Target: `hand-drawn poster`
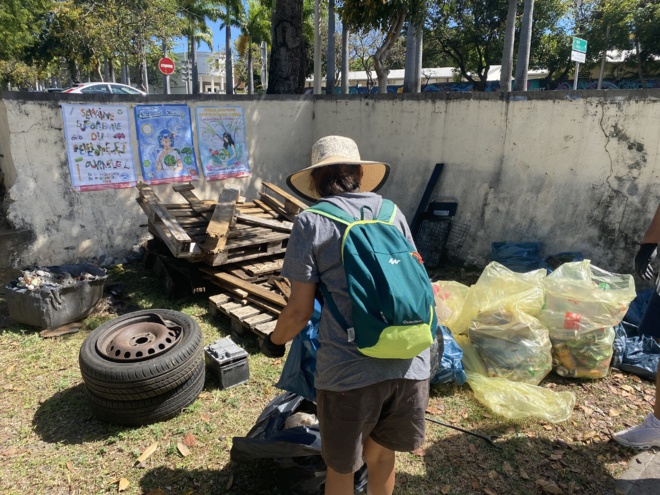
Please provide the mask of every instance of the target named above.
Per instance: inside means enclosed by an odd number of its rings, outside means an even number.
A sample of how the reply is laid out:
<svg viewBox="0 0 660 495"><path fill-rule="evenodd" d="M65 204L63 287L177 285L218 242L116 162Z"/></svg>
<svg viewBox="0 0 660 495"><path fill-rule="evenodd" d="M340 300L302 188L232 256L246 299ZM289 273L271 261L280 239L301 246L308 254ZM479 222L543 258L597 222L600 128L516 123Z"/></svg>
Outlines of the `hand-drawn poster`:
<svg viewBox="0 0 660 495"><path fill-rule="evenodd" d="M245 141L245 125L242 107L214 107L196 107L196 117L197 137L203 173L207 180L215 180L236 177L244 177L250 175L247 149Z"/></svg>
<svg viewBox="0 0 660 495"><path fill-rule="evenodd" d="M156 184L195 180L199 179L199 174L194 151L190 111L187 105L137 105L134 110L140 160L144 181L149 184Z"/></svg>
<svg viewBox="0 0 660 495"><path fill-rule="evenodd" d="M85 191L132 187L137 183L130 136L130 111L128 107L120 105L87 105L61 104L69 166L73 189L78 192Z"/></svg>

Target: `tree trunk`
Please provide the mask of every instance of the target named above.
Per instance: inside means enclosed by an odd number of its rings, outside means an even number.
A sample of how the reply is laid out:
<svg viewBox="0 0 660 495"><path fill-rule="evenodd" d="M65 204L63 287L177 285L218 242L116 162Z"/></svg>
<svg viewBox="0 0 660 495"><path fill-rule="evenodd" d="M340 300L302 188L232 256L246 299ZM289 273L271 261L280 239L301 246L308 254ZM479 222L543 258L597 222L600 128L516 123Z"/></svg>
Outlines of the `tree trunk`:
<svg viewBox="0 0 660 495"><path fill-rule="evenodd" d="M646 89L647 87L643 73L642 63L640 49L639 38L636 34L634 39L636 52L637 64L638 73L640 84L642 89Z"/></svg>
<svg viewBox="0 0 660 495"><path fill-rule="evenodd" d="M302 25L303 0L277 0L276 7L272 17L273 29L274 36L272 41L271 56L268 81L268 94L302 94L304 90L304 77L306 57L304 51L304 45Z"/></svg>
<svg viewBox="0 0 660 495"><path fill-rule="evenodd" d="M406 39L405 66L403 88L403 93L413 93L413 72L415 69L415 45L414 41L415 35L415 28L410 21L407 28Z"/></svg>
<svg viewBox="0 0 660 495"><path fill-rule="evenodd" d="M342 55L341 70L342 74L341 79L341 94L349 94L349 31L346 25L344 23L342 26Z"/></svg>
<svg viewBox="0 0 660 495"><path fill-rule="evenodd" d="M393 21L383 43L376 51L374 55L374 65L377 75L379 90L378 88L379 93L387 93L388 69L384 66L391 49L399 38L402 27L405 21L406 12L401 12L393 18Z"/></svg>
<svg viewBox="0 0 660 495"><path fill-rule="evenodd" d="M423 26L417 26L415 29L415 70L413 76L413 91L417 93L421 93L421 79L423 64L422 65L423 53Z"/></svg>
<svg viewBox="0 0 660 495"><path fill-rule="evenodd" d="M254 84L253 67L252 46L252 42L251 37L248 37L248 59L247 63L248 67L247 66L248 72L248 94L253 96L254 92Z"/></svg>
<svg viewBox="0 0 660 495"><path fill-rule="evenodd" d="M328 0L328 35L327 58L326 90L326 94L333 94L335 86L335 62L336 58L335 41L335 0Z"/></svg>
<svg viewBox="0 0 660 495"><path fill-rule="evenodd" d="M234 86L233 79L232 54L231 45L231 20L230 7L227 2L226 10L227 8L225 23L225 29L226 47L225 51L226 55L226 94L234 94L233 87Z"/></svg>
<svg viewBox="0 0 660 495"><path fill-rule="evenodd" d="M518 91L527 91L528 71L529 58L531 47L531 39L533 19L534 0L525 0L521 32L515 76L515 89Z"/></svg>
<svg viewBox="0 0 660 495"><path fill-rule="evenodd" d="M518 0L509 0L508 13L507 18L504 45L501 66L500 87L500 91L507 93L511 91L511 76L513 64L513 59L515 36L515 29Z"/></svg>
<svg viewBox="0 0 660 495"><path fill-rule="evenodd" d="M195 35L190 36L191 50L191 84L192 94L199 94L198 68L197 67L197 43Z"/></svg>

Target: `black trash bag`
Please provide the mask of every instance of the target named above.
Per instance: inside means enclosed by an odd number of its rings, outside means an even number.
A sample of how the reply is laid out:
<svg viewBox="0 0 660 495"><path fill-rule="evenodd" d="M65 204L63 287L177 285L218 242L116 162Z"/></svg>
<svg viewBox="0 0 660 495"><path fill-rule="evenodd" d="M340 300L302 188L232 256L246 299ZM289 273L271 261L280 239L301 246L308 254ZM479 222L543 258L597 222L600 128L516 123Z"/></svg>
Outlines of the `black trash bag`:
<svg viewBox="0 0 660 495"><path fill-rule="evenodd" d="M279 395L269 403L245 437L234 437L230 454L232 460L238 462L247 462L257 459L272 459L278 467L277 483L281 491L291 495L323 495L327 468L321 456L321 442L320 433L317 426L301 426L284 429L284 424L289 416L297 412L316 414L316 404L290 391ZM355 495L365 493L367 477L365 465L355 473Z"/></svg>

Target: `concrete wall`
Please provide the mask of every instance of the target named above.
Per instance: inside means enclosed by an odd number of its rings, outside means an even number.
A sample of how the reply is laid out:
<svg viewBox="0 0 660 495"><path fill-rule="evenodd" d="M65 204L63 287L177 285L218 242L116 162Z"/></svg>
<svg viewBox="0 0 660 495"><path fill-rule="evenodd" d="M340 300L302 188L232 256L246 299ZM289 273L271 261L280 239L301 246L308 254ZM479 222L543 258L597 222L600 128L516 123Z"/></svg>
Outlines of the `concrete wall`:
<svg viewBox="0 0 660 495"><path fill-rule="evenodd" d="M456 222L470 227L462 249L457 254L472 264L486 264L492 241L541 241L544 255L567 251L581 251L598 265L609 270L630 272L635 249L659 201L660 90L612 92L542 92L514 94L505 99L494 93L299 97L211 97L149 96L148 103L241 105L244 111L252 177L228 181L249 198L257 197L262 180L284 185L287 174L309 164L312 142L326 134L341 134L355 138L365 159L384 160L394 167L389 181L381 192L397 202L411 220L436 163L445 162L445 169L432 196L457 196L459 204ZM53 264L103 257L121 257L146 235L146 217L135 201L137 190L131 189L76 193L71 189L59 107L59 102L85 102L87 95L1 93L0 106L0 166L4 174L7 191L3 209L12 226L33 232L33 241L20 251L6 257L14 267L32 263ZM199 197L214 200L227 181L201 181L194 183ZM154 188L164 201L181 201L168 184ZM136 104L144 100L101 96L94 101Z"/></svg>

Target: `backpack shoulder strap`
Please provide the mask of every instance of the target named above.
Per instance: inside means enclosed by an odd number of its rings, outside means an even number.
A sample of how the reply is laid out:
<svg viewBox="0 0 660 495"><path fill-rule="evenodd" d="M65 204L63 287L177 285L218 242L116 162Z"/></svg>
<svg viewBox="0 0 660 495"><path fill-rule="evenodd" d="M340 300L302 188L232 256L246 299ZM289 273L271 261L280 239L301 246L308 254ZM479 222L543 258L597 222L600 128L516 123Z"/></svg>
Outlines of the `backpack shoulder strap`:
<svg viewBox="0 0 660 495"><path fill-rule="evenodd" d="M383 199L379 212L377 216L377 220L382 221L388 223L393 223L397 210L397 206L391 201L387 199Z"/></svg>
<svg viewBox="0 0 660 495"><path fill-rule="evenodd" d="M304 210L304 212L312 212L329 218L337 222L348 225L353 223L357 220L345 212L340 208L327 202L319 202L314 205Z"/></svg>

